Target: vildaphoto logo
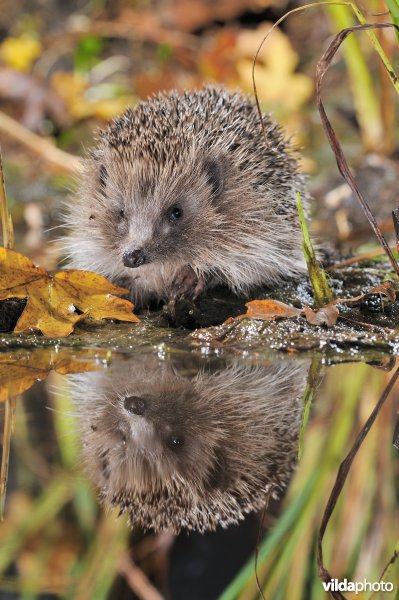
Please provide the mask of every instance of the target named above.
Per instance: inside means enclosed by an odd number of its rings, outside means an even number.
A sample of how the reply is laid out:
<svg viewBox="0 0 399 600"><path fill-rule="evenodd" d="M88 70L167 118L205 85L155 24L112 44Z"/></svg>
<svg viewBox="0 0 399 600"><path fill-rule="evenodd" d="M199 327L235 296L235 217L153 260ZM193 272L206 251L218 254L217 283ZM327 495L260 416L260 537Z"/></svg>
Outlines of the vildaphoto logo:
<svg viewBox="0 0 399 600"><path fill-rule="evenodd" d="M386 582L382 581L374 582L370 582L365 579L362 581L350 581L345 578L344 580L332 579L327 582L323 582L323 587L326 592L332 591L349 592L355 592L355 595L365 591L376 592L391 592L394 590L394 586L392 582Z"/></svg>

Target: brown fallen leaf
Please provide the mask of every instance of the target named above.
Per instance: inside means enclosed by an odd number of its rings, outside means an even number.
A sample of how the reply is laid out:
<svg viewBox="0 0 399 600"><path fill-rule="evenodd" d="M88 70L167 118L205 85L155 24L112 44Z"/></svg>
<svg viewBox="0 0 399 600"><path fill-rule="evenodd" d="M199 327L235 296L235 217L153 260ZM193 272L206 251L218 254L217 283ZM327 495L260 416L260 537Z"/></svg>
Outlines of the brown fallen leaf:
<svg viewBox="0 0 399 600"><path fill-rule="evenodd" d="M339 316L339 311L337 307L332 304L329 304L321 308L316 311L312 310L309 306L305 306L304 312L307 320L309 324L314 325L327 325L327 327L331 327L335 325L337 320Z"/></svg>
<svg viewBox="0 0 399 600"><path fill-rule="evenodd" d="M89 271L67 270L52 274L40 267L36 267L29 258L12 250L0 248L0 300L11 298L27 298L28 302L14 329L15 333L38 328L47 337L63 337L69 335L77 322L86 317L97 319L115 319L132 322L139 322L138 317L132 313L134 305L127 300L115 297L115 295L125 294L128 290L116 286L100 275Z"/></svg>
<svg viewBox="0 0 399 600"><path fill-rule="evenodd" d="M366 292L357 296L352 297L343 299L339 298L333 301L333 304L348 304L361 301L370 297L374 295L383 295L391 302L396 302L396 292L395 287L392 281L388 280L379 285L372 288Z"/></svg>
<svg viewBox="0 0 399 600"><path fill-rule="evenodd" d="M380 294L385 295L387 299L391 302L395 302L396 298L396 291L393 282L390 280L388 280L379 285L372 288L363 295L366 297L375 294Z"/></svg>
<svg viewBox="0 0 399 600"><path fill-rule="evenodd" d="M278 318L287 318L297 316L303 314L302 310L296 308L275 300L257 300L246 303L247 313L238 317L239 319L246 318L250 318L262 320L274 320Z"/></svg>
<svg viewBox="0 0 399 600"><path fill-rule="evenodd" d="M331 328L335 325L340 314L336 304L357 302L368 298L374 295L384 295L391 302L396 301L396 290L393 282L389 280L379 285L372 288L367 292L351 298L334 300L316 311L307 306L303 309L296 308L276 300L256 300L246 303L247 312L234 318L230 316L223 324L230 324L246 318L251 318L257 320L275 320L279 318L288 318L296 316L305 316L308 323L315 326L324 325ZM366 325L359 322L358 325Z"/></svg>

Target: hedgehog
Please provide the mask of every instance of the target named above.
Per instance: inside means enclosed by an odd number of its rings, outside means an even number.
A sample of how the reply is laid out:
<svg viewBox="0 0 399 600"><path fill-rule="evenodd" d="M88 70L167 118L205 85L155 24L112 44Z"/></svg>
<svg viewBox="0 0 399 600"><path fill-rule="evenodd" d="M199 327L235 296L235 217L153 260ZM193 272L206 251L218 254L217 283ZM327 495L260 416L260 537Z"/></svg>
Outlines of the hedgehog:
<svg viewBox="0 0 399 600"><path fill-rule="evenodd" d="M266 366L244 366L234 363L214 372L202 368L188 375L180 366L146 356L115 364L111 369L111 374L98 372L72 376L71 390L78 409L79 421L77 426L82 442L81 449L84 469L99 491L100 498L105 507L116 507L128 514L130 524L157 531L168 530L177 533L182 529L204 531L228 526L241 520L249 513L262 508L269 497L278 498L284 492L296 462L298 435L301 421L303 392L306 384L306 367L303 362L286 361Z"/></svg>
<svg viewBox="0 0 399 600"><path fill-rule="evenodd" d="M296 193L300 192L305 207L308 199L303 176L299 173L297 159L279 126L267 115L263 116L265 139L256 107L248 96L213 85L195 91L161 93L128 109L99 134L97 145L86 160L76 194L68 209L69 235L65 241L70 267L94 271L127 288L133 301L142 305L154 300L166 300L183 294L196 296L205 289L218 284L227 285L234 293L247 294L256 287L281 283L285 279L298 277L306 269L301 250L301 235L296 206Z"/></svg>

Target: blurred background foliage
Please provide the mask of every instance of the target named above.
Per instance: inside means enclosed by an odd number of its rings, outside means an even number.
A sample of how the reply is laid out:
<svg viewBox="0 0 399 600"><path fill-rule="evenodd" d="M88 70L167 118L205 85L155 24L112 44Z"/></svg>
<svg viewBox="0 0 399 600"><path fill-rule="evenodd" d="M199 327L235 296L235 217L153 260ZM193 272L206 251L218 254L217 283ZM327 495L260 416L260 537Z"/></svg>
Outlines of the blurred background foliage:
<svg viewBox="0 0 399 600"><path fill-rule="evenodd" d="M92 145L95 131L127 106L160 90L195 88L212 81L252 93L251 69L254 54L272 22L302 3L285 0L52 0L0 0L0 138L4 157L7 189L16 232L16 247L50 270L63 262L58 242L61 206L73 185L74 158ZM56 389L63 385L61 375L53 373L44 384L36 384L17 401L6 518L0 528L0 598L140 598L157 600L168 595L167 575L174 541L169 535L148 535L127 529L124 521L99 511L94 491L80 475L73 412L68 395ZM325 598L316 570L315 541L321 518L338 467L390 376L387 372L362 364L331 367L316 397L305 436L303 458L282 505L264 523L268 534L261 544L258 567L259 578L268 600ZM270 36L259 57L256 70L259 99L264 110L273 112L301 150L303 169L309 176L315 202L312 226L321 243L356 252L372 248L367 226L337 174L333 157L323 134L314 99L314 68L333 33L356 22L350 8L325 6L292 15ZM398 157L397 97L365 33L348 38L325 81L324 96L330 118L384 231L391 232L391 210L397 203ZM390 440L397 403L397 393L386 404L356 460L325 539L326 563L342 578L377 580L397 543L398 460ZM216 584L223 600L258 598L253 558L234 580L230 555L218 556L220 577ZM367 19L376 22L390 20L384 0L359 0L358 5ZM397 65L397 41L393 30L380 30L376 34L390 60ZM182 586L172 598L197 599L194 574L189 597ZM256 520L247 554L240 557L241 564L254 548L258 524ZM386 580L399 581L398 563L392 566ZM213 533L203 539L208 550L216 539Z"/></svg>
<svg viewBox="0 0 399 600"><path fill-rule="evenodd" d="M127 106L160 90L197 88L210 81L252 93L252 61L257 48L273 23L287 11L305 3L283 0L148 0L87 1L37 0L2 0L0 7L0 134L5 158L8 193L16 229L17 247L48 268L54 268L63 257L57 244L49 245L42 242L58 236L52 228L60 225L60 203L72 186L77 154L81 155L94 144L94 132ZM367 225L337 174L333 157L322 131L314 97L315 66L333 32L358 22L351 7L327 5L292 14L268 39L258 57L256 76L261 106L283 124L301 154L303 170L311 176L315 218L313 228L316 235L329 237L331 244L352 249L368 242ZM371 204L378 206L383 228L390 230L390 213L397 173L396 152L396 93L366 33L349 36L325 80L324 95L330 117L353 167L359 169L359 184L370 190ZM357 2L366 20L381 22L390 19L384 0L368 0ZM375 33L387 56L394 64L397 45L394 30L384 29Z"/></svg>

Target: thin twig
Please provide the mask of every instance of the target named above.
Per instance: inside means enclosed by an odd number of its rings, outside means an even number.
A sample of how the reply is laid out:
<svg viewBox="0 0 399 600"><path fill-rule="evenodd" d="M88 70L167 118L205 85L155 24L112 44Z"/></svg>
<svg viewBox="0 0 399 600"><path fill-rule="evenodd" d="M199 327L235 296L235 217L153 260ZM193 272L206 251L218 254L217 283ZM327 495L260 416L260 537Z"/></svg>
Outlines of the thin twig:
<svg viewBox="0 0 399 600"><path fill-rule="evenodd" d="M353 32L371 29L380 29L388 27L396 27L391 23L378 23L374 24L369 24L359 25L344 29L335 36L320 60L318 61L316 69L316 100L324 129L335 156L339 171L351 189L361 206L377 238L387 255L395 272L399 277L399 266L390 248L381 232L376 220L367 203L360 191L350 170L341 146L326 113L321 97L321 90L323 78L329 67L333 58L341 45L348 35Z"/></svg>
<svg viewBox="0 0 399 600"><path fill-rule="evenodd" d="M329 272L345 268L345 267L364 261L369 260L382 255L385 254L385 250L382 248L377 248L364 253L357 255L325 268L325 271ZM396 251L397 248L391 247L391 251Z"/></svg>
<svg viewBox="0 0 399 600"><path fill-rule="evenodd" d="M352 319L342 315L340 315L339 318L344 321L354 325L357 326L369 329L369 330L374 331L381 333L396 333L397 335L397 330L389 328L360 321Z"/></svg>
<svg viewBox="0 0 399 600"><path fill-rule="evenodd" d="M145 574L140 568L133 564L128 554L124 552L119 562L119 573L124 576L131 590L137 595L140 600L165 600L158 590L154 587Z"/></svg>
<svg viewBox="0 0 399 600"><path fill-rule="evenodd" d="M7 398L5 402L4 424L2 446L2 455L0 473L0 520L3 521L8 477L9 461L11 438L14 426L15 410L15 398Z"/></svg>
<svg viewBox="0 0 399 600"><path fill-rule="evenodd" d="M322 543L326 529L347 478L351 466L364 440L369 432L381 409L397 381L399 377L399 367L393 375L365 424L357 436L351 449L341 464L338 470L337 476L325 509L319 531L317 543L317 559L319 575L323 582L328 583L332 578L332 576L325 567L323 557ZM338 591L330 591L331 596L337 600L345 600L345 597Z"/></svg>
<svg viewBox="0 0 399 600"><path fill-rule="evenodd" d="M392 554L384 568L378 580L378 583L382 581L384 576L388 573L393 564L395 563L399 556L398 550L396 549L395 548ZM373 592L369 598L369 600L372 600L375 596L377 592Z"/></svg>
<svg viewBox="0 0 399 600"><path fill-rule="evenodd" d="M252 80L255 99L264 139L267 147L271 147L270 146L265 127L263 116L258 97L255 76L255 69L257 60L260 52L264 44L275 28L279 26L286 18L293 14L313 7L330 5L341 6L346 6L352 9L358 19L361 20L363 16L355 4L350 1L321 1L317 2L314 2L295 8L287 12L274 23L261 42L254 56L252 67ZM382 55L382 59L384 62L384 58Z"/></svg>
<svg viewBox="0 0 399 600"><path fill-rule="evenodd" d="M14 139L45 160L51 166L58 171L76 173L80 171L82 167L81 161L78 157L61 150L46 139L29 130L14 119L0 110L0 132Z"/></svg>

